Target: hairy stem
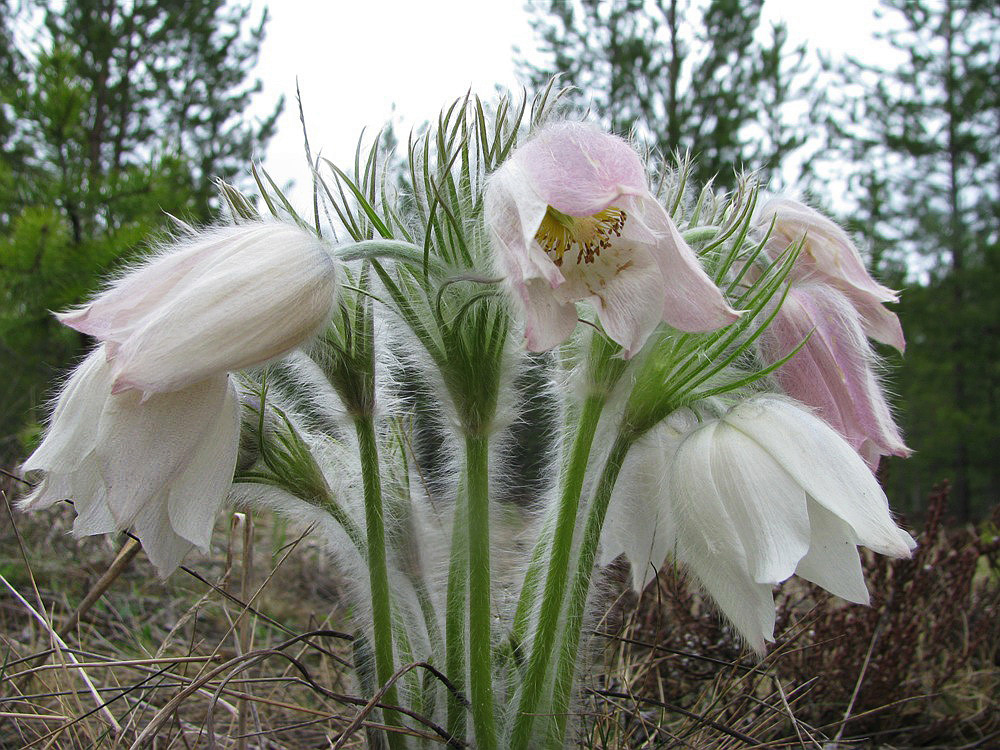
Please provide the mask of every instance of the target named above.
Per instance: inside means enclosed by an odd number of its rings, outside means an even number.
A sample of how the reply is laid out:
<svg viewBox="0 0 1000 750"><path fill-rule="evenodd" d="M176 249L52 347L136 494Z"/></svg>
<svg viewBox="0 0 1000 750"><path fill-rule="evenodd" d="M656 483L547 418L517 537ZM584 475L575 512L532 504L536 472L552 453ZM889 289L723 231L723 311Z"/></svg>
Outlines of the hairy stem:
<svg viewBox="0 0 1000 750"><path fill-rule="evenodd" d="M390 594L387 567L383 508L378 451L373 419L369 416L359 416L355 420L361 462L366 516L368 564L372 605L374 649L377 681L383 686L392 678L394 671ZM406 747L403 735L397 732L388 732L389 745L394 750ZM385 710L384 715L386 724L393 726L402 726L397 712ZM384 700L387 704L398 705L397 691L394 684L386 692Z"/></svg>
<svg viewBox="0 0 1000 750"><path fill-rule="evenodd" d="M552 651L564 598L581 492L596 430L606 398L601 394L589 396L583 405L569 462L563 478L556 523L552 540L539 617L509 746L515 750L527 749L535 716L539 711L545 683L552 657ZM538 586L536 582L531 582L533 588Z"/></svg>
<svg viewBox="0 0 1000 750"><path fill-rule="evenodd" d="M464 739L466 735L466 708L457 700L456 692L464 692L466 688L465 673L465 647L468 556L468 531L464 488L460 486L453 521L449 569L447 585L445 625L445 659L447 675L455 687L455 691L448 691L447 714L447 730L454 737Z"/></svg>
<svg viewBox="0 0 1000 750"><path fill-rule="evenodd" d="M604 466L589 513L581 542L575 577L571 589L562 643L558 661L550 715L553 717L547 741L549 747L562 749L566 728L570 698L575 677L584 611L587 603L594 563L604 522L614 486L634 437L631 432L620 431Z"/></svg>
<svg viewBox="0 0 1000 750"><path fill-rule="evenodd" d="M481 750L496 750L497 740L494 713L494 697L492 681L490 541L489 526L489 490L488 437L469 434L466 438L466 456L468 492L469 628L469 668L471 701L477 748Z"/></svg>

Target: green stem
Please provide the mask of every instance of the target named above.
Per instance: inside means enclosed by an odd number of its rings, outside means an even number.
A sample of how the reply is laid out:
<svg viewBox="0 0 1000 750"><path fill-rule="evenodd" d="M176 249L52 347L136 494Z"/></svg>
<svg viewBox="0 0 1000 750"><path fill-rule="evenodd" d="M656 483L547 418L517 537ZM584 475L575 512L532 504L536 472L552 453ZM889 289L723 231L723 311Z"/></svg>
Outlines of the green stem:
<svg viewBox="0 0 1000 750"><path fill-rule="evenodd" d="M468 563L468 546L467 507L462 486L460 484L453 521L449 569L447 584L445 626L445 655L446 673L458 693L464 692L466 688L465 675L465 658L466 606ZM466 709L458 700L454 692L448 690L447 709L447 731L454 737L465 740L466 732Z"/></svg>
<svg viewBox="0 0 1000 750"><path fill-rule="evenodd" d="M512 625L511 644L514 651L519 656L522 652L523 646L528 630L532 604L534 600L540 583L543 570L545 552L549 549L555 521L554 517L547 515L543 520L538 539L535 543L521 590Z"/></svg>
<svg viewBox="0 0 1000 750"><path fill-rule="evenodd" d="M516 750L527 748L548 672L565 592L581 492L596 430L606 398L602 394L588 396L581 411L569 464L563 477L562 488L539 616L510 742L510 747Z"/></svg>
<svg viewBox="0 0 1000 750"><path fill-rule="evenodd" d="M372 606L374 649L377 681L382 685L388 683L394 672L390 596L387 567L383 509L378 451L373 419L369 416L359 416L355 420L362 469L367 533L368 564ZM400 733L389 731L388 736L390 747L396 750L406 747L404 737ZM386 724L392 726L402 726L397 712L388 710L383 712ZM385 692L384 703L398 705L397 692L394 684Z"/></svg>
<svg viewBox="0 0 1000 750"><path fill-rule="evenodd" d="M489 526L489 485L488 438L480 435L466 435L466 457L468 488L469 634L469 679L476 744L478 750L495 750L497 746L492 679L490 543Z"/></svg>
<svg viewBox="0 0 1000 750"><path fill-rule="evenodd" d="M566 729L569 705L576 669L583 617L589 593L594 563L604 522L614 486L634 437L633 433L622 430L618 435L604 466L590 510L581 543L576 573L570 595L565 626L556 674L551 711L553 718L547 743L549 747L562 748Z"/></svg>

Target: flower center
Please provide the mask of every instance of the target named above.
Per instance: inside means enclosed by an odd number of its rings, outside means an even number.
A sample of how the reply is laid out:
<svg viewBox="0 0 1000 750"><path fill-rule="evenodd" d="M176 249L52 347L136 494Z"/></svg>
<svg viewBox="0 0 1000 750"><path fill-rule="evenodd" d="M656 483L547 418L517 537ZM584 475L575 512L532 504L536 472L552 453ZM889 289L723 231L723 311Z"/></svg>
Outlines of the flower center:
<svg viewBox="0 0 1000 750"><path fill-rule="evenodd" d="M549 206L535 236L539 244L552 259L556 266L562 265L564 255L573 247L577 248L577 264L583 263L590 264L600 255L601 251L609 247L613 237L619 237L626 220L626 213L621 209L610 207L591 216L581 217L569 216Z"/></svg>

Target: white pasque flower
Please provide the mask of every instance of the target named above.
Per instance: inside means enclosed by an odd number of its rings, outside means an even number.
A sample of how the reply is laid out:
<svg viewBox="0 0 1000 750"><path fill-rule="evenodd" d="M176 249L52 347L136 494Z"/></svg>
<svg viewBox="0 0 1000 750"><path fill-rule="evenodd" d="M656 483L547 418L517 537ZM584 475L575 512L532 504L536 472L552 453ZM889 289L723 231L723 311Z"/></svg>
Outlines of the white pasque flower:
<svg viewBox="0 0 1000 750"><path fill-rule="evenodd" d="M138 392L112 394L113 371L102 345L89 355L72 374L59 396L44 441L20 468L29 478L42 473L39 485L20 504L21 510L40 510L66 498L74 500L77 517L72 531L83 537L132 527L161 576L169 575L194 545L207 552L215 515L230 488L239 444L239 411L237 394L228 374L220 373L183 389L142 398Z"/></svg>
<svg viewBox="0 0 1000 750"><path fill-rule="evenodd" d="M642 542L617 549L629 555L633 569L648 570L662 565L668 550L690 569L749 644L758 652L773 636L775 615L772 586L796 574L853 603L869 603L857 545L891 557L908 557L916 543L892 521L886 496L859 455L826 423L787 399L764 394L740 403L721 418L704 421L680 440L668 435L664 444L669 448L660 483L653 531L647 523L639 526ZM648 576L642 573L633 580L644 583Z"/></svg>
<svg viewBox="0 0 1000 750"><path fill-rule="evenodd" d="M58 316L64 324L103 341L112 367L112 393L133 389L148 394L179 390L215 375L261 364L289 352L320 329L329 319L334 306L337 283L336 264L319 238L298 227L274 222L256 222L199 231L173 245L116 282L108 290L83 307Z"/></svg>

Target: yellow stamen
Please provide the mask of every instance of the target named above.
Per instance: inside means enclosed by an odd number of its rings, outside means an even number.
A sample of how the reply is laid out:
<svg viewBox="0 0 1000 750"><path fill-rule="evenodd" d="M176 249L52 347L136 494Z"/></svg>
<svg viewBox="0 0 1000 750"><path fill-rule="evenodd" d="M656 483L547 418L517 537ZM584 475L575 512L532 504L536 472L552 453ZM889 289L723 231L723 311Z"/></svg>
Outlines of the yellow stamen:
<svg viewBox="0 0 1000 750"><path fill-rule="evenodd" d="M620 236L626 219L626 213L621 209L610 207L591 216L575 217L560 212L549 206L535 236L540 246L553 258L553 262L558 266L562 265L563 257L574 245L578 247L577 263L593 263L603 250L610 246L612 236Z"/></svg>

